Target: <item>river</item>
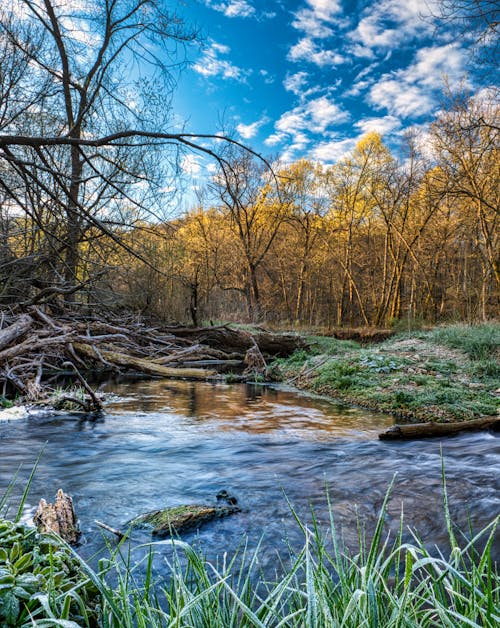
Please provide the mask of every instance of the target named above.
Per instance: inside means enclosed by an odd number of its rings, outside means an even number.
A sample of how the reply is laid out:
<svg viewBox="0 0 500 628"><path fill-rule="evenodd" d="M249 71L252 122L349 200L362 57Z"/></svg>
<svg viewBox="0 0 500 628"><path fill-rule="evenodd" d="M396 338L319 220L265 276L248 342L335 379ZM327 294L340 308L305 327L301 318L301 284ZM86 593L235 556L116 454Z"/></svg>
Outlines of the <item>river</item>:
<svg viewBox="0 0 500 628"><path fill-rule="evenodd" d="M225 489L238 498L243 512L204 525L198 532L190 532L182 538L197 544L210 559L236 550L244 534L251 550L261 541L262 564L271 568L278 553L286 552L285 543L298 548L304 541L283 494L305 521L310 521L311 506L321 525L327 525L329 518L326 490L330 495L336 524L348 546L356 546L356 520L372 530L390 481L396 476L386 515L387 528L397 532L402 504L406 526L418 532L428 546L446 547L441 465L444 460L452 518L460 528L479 530L500 512L500 437L487 432L459 435L453 438L395 442L379 442L377 433L392 424L392 418L279 388L252 385L133 380L107 383L101 388L114 395L107 405L105 415L98 418L70 415L37 415L15 421L0 421L0 494L21 464L20 478L10 501L15 505L32 464L45 446L26 505L24 519L30 519L41 496L52 500L59 486L72 495L83 533L80 551L87 558L103 550L103 537L93 520L98 519L114 527L124 527L129 519L146 511L186 503L211 503L219 490ZM136 532L132 542L144 542L145 532ZM500 558L499 539L492 553Z"/></svg>

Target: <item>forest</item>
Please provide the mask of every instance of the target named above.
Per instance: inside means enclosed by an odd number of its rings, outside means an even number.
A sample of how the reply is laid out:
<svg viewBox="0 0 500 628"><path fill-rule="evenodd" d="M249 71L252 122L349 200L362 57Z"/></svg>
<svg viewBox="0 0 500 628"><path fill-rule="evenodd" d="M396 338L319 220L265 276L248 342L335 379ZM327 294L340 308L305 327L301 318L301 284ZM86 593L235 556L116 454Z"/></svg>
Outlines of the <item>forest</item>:
<svg viewBox="0 0 500 628"><path fill-rule="evenodd" d="M97 307L119 312L129 312L197 325L212 319L333 328L341 326L389 326L400 319L432 322L487 320L498 313L500 282L499 256L500 160L499 108L492 92L455 100L421 136L411 135L396 158L378 133L367 134L346 157L330 167L304 159L286 166L273 161L272 172L254 156L234 147L201 196L199 204L184 215L163 221L146 217L135 202L109 200L114 191L111 181L96 181L94 169L82 162L82 188L75 225L63 197L57 194L41 203L47 184L39 164L33 173L31 158L25 154L21 173L17 164L7 163L0 227L2 234L0 303L5 307L45 304L54 310L68 304L89 311ZM23 201L24 213L12 211L13 198ZM45 160L54 160L41 148L31 149ZM23 175L38 179L26 190ZM91 192L97 198L89 200L87 189L99 187Z"/></svg>
<svg viewBox="0 0 500 628"><path fill-rule="evenodd" d="M186 47L197 35L154 2L144 25L143 2L107 3L101 11L80 15L99 35L92 54L57 15L49 1L40 12L34 2L20 2L26 17L3 8L0 47L0 305L4 308L23 308L41 303L54 312L68 307L95 312L95 308L156 316L165 321L198 323L225 320L322 327L388 325L400 319L434 322L454 320L484 321L498 314L500 284L499 237L500 180L498 92L493 88L444 94L441 111L430 125L409 131L397 146L389 147L378 133L370 132L340 161L329 166L304 158L293 163L281 163L279 156L262 157L230 137L192 135L170 131L170 101L174 90L171 49L161 55L162 47ZM174 201L184 196L190 181L183 179L180 165L188 150L211 158L213 167L205 186L189 196L191 208L181 213ZM123 60L136 59L149 41L151 45L141 62L150 72L140 81L124 73ZM138 106L126 104L132 92Z"/></svg>

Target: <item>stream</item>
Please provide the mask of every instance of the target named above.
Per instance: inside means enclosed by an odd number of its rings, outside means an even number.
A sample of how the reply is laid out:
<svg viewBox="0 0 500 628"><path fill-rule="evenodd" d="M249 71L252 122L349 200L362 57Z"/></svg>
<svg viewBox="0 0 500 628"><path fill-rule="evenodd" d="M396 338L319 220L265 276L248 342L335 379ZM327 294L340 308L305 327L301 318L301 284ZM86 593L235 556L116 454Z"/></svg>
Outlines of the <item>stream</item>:
<svg viewBox="0 0 500 628"><path fill-rule="evenodd" d="M429 547L446 548L447 535L442 503L441 450L443 455L452 519L462 529L480 530L500 512L500 437L487 431L448 438L397 442L378 441L377 434L392 424L392 418L280 388L255 385L136 380L103 383L100 389L113 394L103 417L40 414L13 421L0 421L0 496L21 464L19 478L10 501L14 510L35 459L45 446L23 514L26 522L32 517L40 496L52 501L59 486L73 497L83 534L80 552L88 559L104 549L103 533L94 524L95 518L120 529L135 515L159 508L189 503L212 503L218 490L225 489L237 497L243 512L205 524L200 530L185 534L182 539L197 544L209 559L237 550L244 534L251 550L261 541L262 568L274 569L276 553L287 554L286 542L298 550L304 541L283 492L304 521L311 522L311 506L321 526L329 524L327 486L337 527L348 546L356 547L356 520L372 530L388 487L395 475L386 518L387 526L396 533L403 503L405 524L418 533ZM132 543L146 540L147 532L134 531ZM495 558L500 558L500 538L492 550Z"/></svg>

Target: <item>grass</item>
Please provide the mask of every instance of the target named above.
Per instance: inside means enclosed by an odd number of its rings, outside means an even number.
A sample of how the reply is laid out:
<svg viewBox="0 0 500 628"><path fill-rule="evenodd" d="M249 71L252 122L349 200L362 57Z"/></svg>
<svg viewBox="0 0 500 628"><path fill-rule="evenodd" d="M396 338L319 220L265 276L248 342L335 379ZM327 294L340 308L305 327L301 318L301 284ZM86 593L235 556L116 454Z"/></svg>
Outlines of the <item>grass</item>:
<svg viewBox="0 0 500 628"><path fill-rule="evenodd" d="M224 556L214 565L181 539L152 542L142 563L133 564L123 544L109 548L109 557L100 561L97 570L93 570L73 549L54 537L41 536L19 524L0 520L2 530L14 531L18 538L2 543L4 553L0 555L0 622L2 626L61 626L68 628L99 626L106 628L204 627L225 628L256 627L323 628L342 627L351 628L380 626L385 628L450 626L495 627L500 623L500 576L492 558L492 549L499 518L471 538L460 537L450 519L444 476L444 509L448 530L450 550L446 556L438 550L431 552L415 534L409 542L403 539L404 523L402 515L399 532L393 540L386 536L384 523L390 488L383 503L375 529L369 538L359 524L359 549L354 552L346 551L338 539L331 507L329 525L324 530L313 517L311 525L304 524L290 506L303 535L303 546L298 552L281 547L281 574L270 580L263 577L259 567L259 550L250 556L243 545L241 551L232 557ZM161 545L169 544L173 550L168 561L168 579L154 574L153 555ZM49 565L46 579L38 578L28 556L38 542L37 560ZM57 552L72 568L62 573L53 558ZM20 564L28 586L19 578Z"/></svg>
<svg viewBox="0 0 500 628"><path fill-rule="evenodd" d="M495 415L499 409L498 381L500 376L500 326L497 322L477 326L455 325L427 331L419 330L398 335L380 344L365 349L354 342L314 336L309 337L310 351L300 350L289 358L275 363L282 373L282 378L302 387L359 405L393 414L402 420L410 422L433 421L458 421L478 418L487 415Z"/></svg>

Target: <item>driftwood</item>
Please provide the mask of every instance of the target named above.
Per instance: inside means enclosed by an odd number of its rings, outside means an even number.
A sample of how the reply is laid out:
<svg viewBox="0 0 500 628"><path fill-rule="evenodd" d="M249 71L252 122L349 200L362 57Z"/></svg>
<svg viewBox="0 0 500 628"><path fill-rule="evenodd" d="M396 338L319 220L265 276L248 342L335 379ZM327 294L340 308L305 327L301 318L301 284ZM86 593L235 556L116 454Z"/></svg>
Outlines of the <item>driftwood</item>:
<svg viewBox="0 0 500 628"><path fill-rule="evenodd" d="M258 328L254 333L226 326L202 328L168 327L154 325L132 319L101 320L94 316L68 315L50 316L40 305L30 307L28 312L17 314L2 312L0 335L0 389L6 397L26 403L58 404L61 409L76 405L86 412L99 411L103 405L86 379L86 372L114 373L130 370L152 376L201 380L212 379L220 373L229 371L239 373L247 366L249 378L257 372L265 372L265 356L286 356L305 344L300 337L288 334L274 334ZM61 394L50 386L46 376L55 372L71 376L74 382ZM249 350L246 366L244 359Z"/></svg>
<svg viewBox="0 0 500 628"><path fill-rule="evenodd" d="M216 371L212 371L203 369L186 369L167 367L148 360L117 352L106 350L101 350L102 355L106 361L147 374L169 378L183 378L205 380L216 375ZM91 346L75 342L74 346L75 350L85 355L92 356L93 350Z"/></svg>
<svg viewBox="0 0 500 628"><path fill-rule="evenodd" d="M13 324L2 330L0 330L0 350L14 343L16 340L25 335L32 325L34 320L28 315L21 315Z"/></svg>
<svg viewBox="0 0 500 628"><path fill-rule="evenodd" d="M491 416L463 422L443 423L437 423L433 422L425 423L402 425L394 425L386 431L379 434L379 439L384 440L397 440L450 435L465 431L469 431L485 429L500 429L500 417Z"/></svg>
<svg viewBox="0 0 500 628"><path fill-rule="evenodd" d="M81 534L78 527L75 511L73 505L72 498L60 489L57 492L54 504L48 503L43 499L40 500L38 508L34 516L33 520L38 530L43 533L48 533L53 532L70 544L77 544Z"/></svg>
<svg viewBox="0 0 500 628"><path fill-rule="evenodd" d="M301 337L291 334L275 334L268 332L258 332L254 334L249 332L224 326L218 327L192 328L167 328L176 336L189 339L210 347L227 352L245 353L256 343L263 354L279 357L286 357L292 354L296 349L305 348L306 344Z"/></svg>
<svg viewBox="0 0 500 628"><path fill-rule="evenodd" d="M95 524L99 527L115 535L121 540L125 538L126 534L117 529L110 526L98 520L94 520Z"/></svg>

